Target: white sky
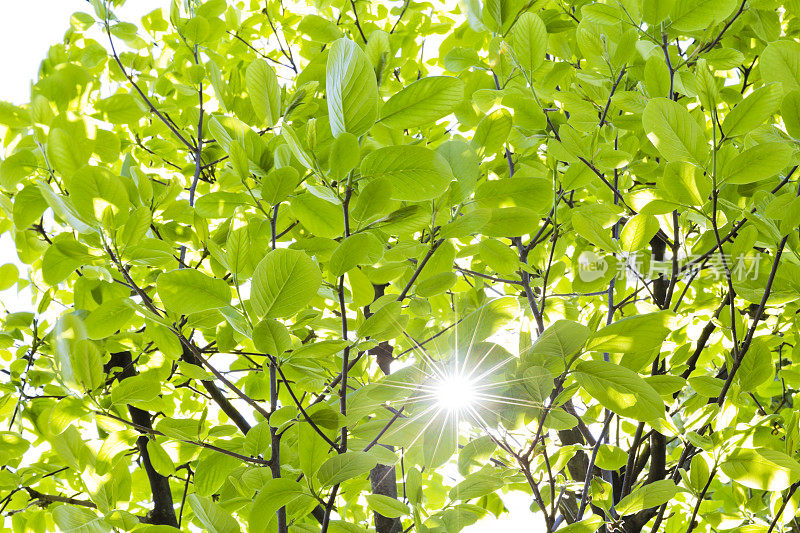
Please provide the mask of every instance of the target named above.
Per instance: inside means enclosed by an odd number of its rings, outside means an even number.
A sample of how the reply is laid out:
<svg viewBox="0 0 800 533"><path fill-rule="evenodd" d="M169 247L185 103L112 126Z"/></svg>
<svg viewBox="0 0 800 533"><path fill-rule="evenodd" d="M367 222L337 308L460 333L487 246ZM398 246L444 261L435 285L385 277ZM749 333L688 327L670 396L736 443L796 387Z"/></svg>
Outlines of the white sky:
<svg viewBox="0 0 800 533"><path fill-rule="evenodd" d="M40 63L52 44L60 42L69 26L71 14L78 11L94 14L91 5L84 0L0 0L0 58L0 100L20 104L29 102L31 81L36 78ZM509 531L537 531L542 526L541 518L528 510L531 500L531 496L517 492L502 496L510 512L499 519L487 518L463 531L470 533L484 533L495 532L499 526L507 527ZM127 4L115 11L120 19L139 24L142 16L159 7L169 8L170 0L128 0ZM28 290L19 295L15 287L0 293L1 310L14 311L31 310ZM0 238L0 263L13 262L18 264L13 243L7 234Z"/></svg>

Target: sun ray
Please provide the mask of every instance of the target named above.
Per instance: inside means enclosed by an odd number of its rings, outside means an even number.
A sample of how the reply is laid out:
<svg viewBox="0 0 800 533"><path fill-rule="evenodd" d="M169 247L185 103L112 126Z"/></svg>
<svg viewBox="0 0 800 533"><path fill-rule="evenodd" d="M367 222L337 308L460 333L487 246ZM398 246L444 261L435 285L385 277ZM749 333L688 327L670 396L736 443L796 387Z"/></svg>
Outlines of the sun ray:
<svg viewBox="0 0 800 533"><path fill-rule="evenodd" d="M491 353L497 345L493 344L490 348L473 367L471 371L467 375L468 378L471 378L472 376L478 369L483 363L486 359ZM482 375L474 379L477 381L484 375ZM462 372L466 371L466 368L462 368Z"/></svg>
<svg viewBox="0 0 800 533"><path fill-rule="evenodd" d="M483 378L500 368L512 360L516 359L516 357L512 355L482 373L473 380L478 381ZM470 376L478 369L477 365L470 374Z"/></svg>

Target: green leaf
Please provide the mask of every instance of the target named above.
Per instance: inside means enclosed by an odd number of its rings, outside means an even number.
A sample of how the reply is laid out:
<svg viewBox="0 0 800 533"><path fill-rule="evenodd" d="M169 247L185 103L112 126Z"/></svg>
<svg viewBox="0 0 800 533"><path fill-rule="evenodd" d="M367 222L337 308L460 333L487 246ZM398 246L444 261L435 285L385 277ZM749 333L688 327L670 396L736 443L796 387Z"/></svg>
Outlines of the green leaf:
<svg viewBox="0 0 800 533"><path fill-rule="evenodd" d="M582 237L597 247L607 251L616 252L618 249L617 241L612 240L610 231L607 231L591 214L593 213L586 214L580 211L574 211L571 219L574 229L578 235Z"/></svg>
<svg viewBox="0 0 800 533"><path fill-rule="evenodd" d="M272 169L262 181L262 200L270 205L276 205L286 200L290 194L294 191L300 181L298 171L292 167L283 167Z"/></svg>
<svg viewBox="0 0 800 533"><path fill-rule="evenodd" d="M292 347L290 335L286 327L275 319L265 318L254 326L252 336L253 343L257 350L270 355L279 356Z"/></svg>
<svg viewBox="0 0 800 533"><path fill-rule="evenodd" d="M515 237L527 234L535 234L540 218L540 214L533 210L523 207L505 207L490 210L490 217L483 229L483 234L493 237Z"/></svg>
<svg viewBox="0 0 800 533"><path fill-rule="evenodd" d="M341 242L331 256L329 267L331 274L337 278L358 265L370 264L374 264L378 262L383 255L383 244L377 237L370 233L359 233L350 236Z"/></svg>
<svg viewBox="0 0 800 533"><path fill-rule="evenodd" d="M231 293L230 288L224 280L211 277L199 271L192 269L180 269L163 273L158 278L156 285L159 298L168 311L181 315L185 315L222 307L229 305L231 300Z"/></svg>
<svg viewBox="0 0 800 533"><path fill-rule="evenodd" d="M431 123L449 114L463 100L465 83L458 78L446 76L430 76L418 80L404 88L389 99L382 107L380 121L389 128L406 129Z"/></svg>
<svg viewBox="0 0 800 533"><path fill-rule="evenodd" d="M343 209L341 205L332 203L309 193L304 193L291 198L291 212L313 236L333 239L341 236L344 229Z"/></svg>
<svg viewBox="0 0 800 533"><path fill-rule="evenodd" d="M620 353L649 351L660 347L670 331L669 322L672 315L669 311L658 312L632 316L622 319L602 328L591 336L587 345L587 349L600 352L611 352Z"/></svg>
<svg viewBox="0 0 800 533"><path fill-rule="evenodd" d="M354 451L348 451L344 453L336 455L325 461L319 468L317 472L317 478L323 487L328 487L339 484L347 480L366 474L377 465L377 459L372 455L366 452Z"/></svg>
<svg viewBox="0 0 800 533"><path fill-rule="evenodd" d="M387 518L396 518L402 516L406 516L410 514L409 506L394 498L379 494L368 494L366 498L368 506L375 512Z"/></svg>
<svg viewBox="0 0 800 533"><path fill-rule="evenodd" d="M788 166L795 151L791 145L783 142L768 142L751 147L729 161L721 171L722 181L731 184L748 184L767 179L775 175Z"/></svg>
<svg viewBox="0 0 800 533"><path fill-rule="evenodd" d="M504 109L498 109L482 119L476 128L475 133L471 141L471 145L480 157L499 153L503 148L506 141L507 141L513 125L513 120L508 110Z"/></svg>
<svg viewBox="0 0 800 533"><path fill-rule="evenodd" d="M647 137L665 158L669 161L686 161L702 168L705 163L708 152L708 146L701 128L685 107L681 104L665 98L653 98L647 104L642 117L642 121Z"/></svg>
<svg viewBox="0 0 800 533"><path fill-rule="evenodd" d="M193 512L196 518L202 525L205 530L211 533L239 533L241 530L238 524L231 514L209 498L195 494L188 495L187 501Z"/></svg>
<svg viewBox="0 0 800 533"><path fill-rule="evenodd" d="M546 26L539 16L531 12L524 12L513 26L513 37L511 43L515 57L520 66L530 74L544 63L548 40Z"/></svg>
<svg viewBox="0 0 800 533"><path fill-rule="evenodd" d="M67 132L59 128L54 128L49 133L47 145L47 153L49 161L55 170L65 177L71 177L85 162L81 156L81 150L76 147L76 140L70 136Z"/></svg>
<svg viewBox="0 0 800 533"><path fill-rule="evenodd" d="M53 510L53 519L57 526L59 531L66 533L107 533L110 529L104 520L96 514L96 511L83 507L68 505L60 505Z"/></svg>
<svg viewBox="0 0 800 533"><path fill-rule="evenodd" d="M459 450L458 461L458 470L461 475L467 475L471 466L478 465L482 466L491 455L497 448L496 444L489 435L485 435L473 440L466 444Z"/></svg>
<svg viewBox="0 0 800 533"><path fill-rule="evenodd" d="M471 48L461 47L455 47L448 52L444 58L443 62L447 70L454 72L460 72L481 63L480 57L478 55L477 51Z"/></svg>
<svg viewBox="0 0 800 533"><path fill-rule="evenodd" d="M525 369L522 382L523 386L528 393L532 401L544 407L546 400L550 395L554 388L554 377L551 372L542 366L532 366Z"/></svg>
<svg viewBox="0 0 800 533"><path fill-rule="evenodd" d="M448 416L446 413L440 412L433 416L434 418L421 435L422 445L423 465L428 469L435 469L446 463L456 453L458 436L456 427L457 423L453 416Z"/></svg>
<svg viewBox="0 0 800 533"><path fill-rule="evenodd" d="M589 337L591 331L587 327L574 321L561 319L555 322L545 329L543 333L537 338L531 348L521 356L525 359L538 354L566 358L576 353L584 344Z"/></svg>
<svg viewBox="0 0 800 533"><path fill-rule="evenodd" d="M465 501L471 499L480 497L493 492L503 487L505 483L499 475L491 475L480 471L469 475L461 482L452 488L449 493L450 500L460 500Z"/></svg>
<svg viewBox="0 0 800 533"><path fill-rule="evenodd" d="M203 496L210 496L218 491L231 473L235 469L241 465L241 461L234 457L211 450L205 449L201 454L195 466L194 483L194 488L198 495Z"/></svg>
<svg viewBox="0 0 800 533"><path fill-rule="evenodd" d="M198 198L195 207L197 214L205 218L213 219L228 218L232 216L236 208L251 203L250 197L245 193L218 192L214 192Z"/></svg>
<svg viewBox="0 0 800 533"><path fill-rule="evenodd" d="M268 253L256 268L253 276L251 292L251 303L256 314L261 317L280 318L291 316L303 309L316 294L322 282L322 276L316 263L302 251L287 249L277 249Z"/></svg>
<svg viewBox="0 0 800 533"><path fill-rule="evenodd" d="M301 471L305 474L308 479L313 479L319 468L326 460L330 451L330 446L313 428L310 423L306 421L299 424L298 453ZM329 437L332 432L328 432ZM327 431L323 428L323 432Z"/></svg>
<svg viewBox="0 0 800 533"><path fill-rule="evenodd" d="M764 123L776 110L781 103L782 92L779 84L769 84L754 91L738 104L726 115L721 128L727 138L746 134Z"/></svg>
<svg viewBox="0 0 800 533"><path fill-rule="evenodd" d="M676 0L670 13L671 23L671 28L686 31L694 31L708 28L721 21L730 15L738 3L737 0Z"/></svg>
<svg viewBox="0 0 800 533"><path fill-rule="evenodd" d="M616 504L615 508L620 516L630 515L646 509L657 507L672 500L680 491L672 480L658 480L638 488L625 497Z"/></svg>
<svg viewBox="0 0 800 533"><path fill-rule="evenodd" d="M546 213L552 206L552 181L542 178L515 178L486 181L479 185L475 191L474 200L479 207L497 208L502 207L523 207L542 214Z"/></svg>
<svg viewBox="0 0 800 533"><path fill-rule="evenodd" d="M0 163L0 186L6 189L11 189L24 178L32 174L37 166L37 161L35 155L29 150L24 149L16 151Z"/></svg>
<svg viewBox="0 0 800 533"><path fill-rule="evenodd" d="M759 69L765 83L778 82L782 84L784 93L795 90L800 89L800 44L794 40L778 40L767 44L759 58Z"/></svg>
<svg viewBox="0 0 800 533"><path fill-rule="evenodd" d="M711 189L711 176L704 175L696 166L682 162L673 162L666 165L662 176L657 177L658 189L665 200L688 206L702 206L708 199Z"/></svg>
<svg viewBox="0 0 800 533"><path fill-rule="evenodd" d="M358 137L366 133L373 125L377 117L378 92L376 78L368 57L356 43L346 38L341 38L333 42L329 50L326 71L326 85L328 109L331 128L334 138L344 132L348 132Z"/></svg>
<svg viewBox="0 0 800 533"><path fill-rule="evenodd" d="M322 17L311 14L304 15L297 28L302 33L307 35L313 40L322 44L327 43L341 37L342 32L336 24Z"/></svg>
<svg viewBox="0 0 800 533"><path fill-rule="evenodd" d="M644 422L665 417L664 403L656 391L638 374L627 368L606 361L580 361L576 367L574 374L577 381L584 389L602 405L621 416Z"/></svg>
<svg viewBox="0 0 800 533"><path fill-rule="evenodd" d="M371 222L390 211L396 202L392 200L393 189L391 181L388 177L373 179L366 183L360 191L351 209L351 217L356 220L366 223Z"/></svg>
<svg viewBox="0 0 800 533"><path fill-rule="evenodd" d="M796 139L800 137L800 90L793 90L784 95L781 105L780 111L787 133ZM0 165L0 172L2 168Z"/></svg>
<svg viewBox="0 0 800 533"><path fill-rule="evenodd" d="M250 237L247 227L234 229L229 232L226 247L226 259L227 265L231 273L237 276L234 280L236 282L241 279L249 277L252 272L253 267L251 261L251 244Z"/></svg>
<svg viewBox="0 0 800 533"><path fill-rule="evenodd" d="M724 474L741 485L755 490L776 491L782 491L786 489L793 483L800 481L800 464L786 454L775 450L764 448L751 449L737 448L721 463L720 468Z"/></svg>
<svg viewBox="0 0 800 533"><path fill-rule="evenodd" d="M519 303L516 298L504 297L491 300L483 304L475 310L464 316L455 333L453 346L463 348L485 340L511 321L517 318L520 311Z"/></svg>
<svg viewBox="0 0 800 533"><path fill-rule="evenodd" d="M198 439L200 432L199 424L197 420L189 419L182 419L162 418L156 425L155 429L160 432L165 434L167 437L182 440L194 440Z"/></svg>
<svg viewBox="0 0 800 533"><path fill-rule="evenodd" d="M80 384L87 390L93 390L102 385L105 377L103 372L102 355L97 345L89 340L82 340L76 342L69 354L75 381Z"/></svg>
<svg viewBox="0 0 800 533"><path fill-rule="evenodd" d="M123 330L135 313L133 302L129 299L124 299L104 301L101 305L89 313L85 320L88 338L97 340L103 339L112 335L118 330Z"/></svg>
<svg viewBox="0 0 800 533"><path fill-rule="evenodd" d="M182 24L180 28L182 34L190 43L203 43L208 36L210 29L209 21L205 17L199 16L194 16Z"/></svg>
<svg viewBox="0 0 800 533"><path fill-rule="evenodd" d="M600 446L596 459L596 463L599 468L606 470L618 470L627 463L628 455L623 449L616 446L604 444Z"/></svg>
<svg viewBox="0 0 800 533"><path fill-rule="evenodd" d="M744 355L736 375L743 392L752 392L759 386L774 376L775 371L773 365L772 355L770 350L763 338L758 337L753 339L748 350Z"/></svg>
<svg viewBox="0 0 800 533"><path fill-rule="evenodd" d="M160 383L151 376L142 374L142 375L133 376L123 380L111 390L111 399L113 404L128 404L140 401L144 402L152 400L160 394L161 390Z"/></svg>
<svg viewBox="0 0 800 533"><path fill-rule="evenodd" d="M86 220L103 220L104 213L109 207L123 222L128 215L129 205L128 194L121 182L114 174L105 168L90 166L84 166L67 177L69 187L72 193L71 198L76 211Z"/></svg>
<svg viewBox="0 0 800 533"><path fill-rule="evenodd" d="M364 321L357 331L359 337L363 339L370 338L377 340L388 340L402 335L402 333L409 319L407 315L402 315L400 302L390 302L382 307L376 312Z"/></svg>
<svg viewBox="0 0 800 533"><path fill-rule="evenodd" d="M360 149L357 137L349 133L342 133L336 138L331 146L331 150L329 158L330 175L338 180L344 179L352 170L356 168L360 160Z"/></svg>
<svg viewBox="0 0 800 533"><path fill-rule="evenodd" d="M274 126L281 117L281 91L275 71L265 60L258 58L247 66L245 77L247 91L258 121L268 127Z"/></svg>
<svg viewBox="0 0 800 533"><path fill-rule="evenodd" d="M660 226L658 220L653 216L640 213L629 219L623 228L620 234L620 242L622 249L630 253L640 250L649 245L650 241L657 232Z"/></svg>
<svg viewBox="0 0 800 533"><path fill-rule="evenodd" d="M175 474L175 468L174 464L169 456L162 446L153 439L149 439L146 446L151 464L156 471L163 476L169 476Z"/></svg>
<svg viewBox="0 0 800 533"><path fill-rule="evenodd" d="M423 147L403 145L381 148L371 153L364 158L361 165L361 172L362 176L374 179L379 178L388 178L392 185L392 199L416 202L437 198L446 190L448 185L453 178L451 170L446 160L435 151Z"/></svg>
<svg viewBox="0 0 800 533"><path fill-rule="evenodd" d="M457 280L456 274L452 272L440 272L424 279L418 282L414 287L414 294L424 298L428 298L435 295L440 294L453 287Z"/></svg>
<svg viewBox="0 0 800 533"><path fill-rule="evenodd" d="M245 180L250 176L248 159L244 149L239 142L234 141L229 144L227 150L229 155L229 159L236 173L241 180Z"/></svg>
<svg viewBox="0 0 800 533"><path fill-rule="evenodd" d="M144 110L140 106L135 95L127 93L120 93L98 101L94 104L96 108L106 122L125 124L136 125L144 115Z"/></svg>
<svg viewBox="0 0 800 533"><path fill-rule="evenodd" d="M599 515L594 515L589 518L576 522L559 529L559 533L594 533L603 524L603 520Z"/></svg>
<svg viewBox="0 0 800 533"><path fill-rule="evenodd" d="M517 253L504 243L498 240L489 238L484 238L478 245L481 259L491 268L497 272L504 275L512 275L518 270L520 263Z"/></svg>
<svg viewBox="0 0 800 533"><path fill-rule="evenodd" d="M11 287L16 284L19 278L19 271L16 265L9 263L0 266L0 291L9 289Z"/></svg>

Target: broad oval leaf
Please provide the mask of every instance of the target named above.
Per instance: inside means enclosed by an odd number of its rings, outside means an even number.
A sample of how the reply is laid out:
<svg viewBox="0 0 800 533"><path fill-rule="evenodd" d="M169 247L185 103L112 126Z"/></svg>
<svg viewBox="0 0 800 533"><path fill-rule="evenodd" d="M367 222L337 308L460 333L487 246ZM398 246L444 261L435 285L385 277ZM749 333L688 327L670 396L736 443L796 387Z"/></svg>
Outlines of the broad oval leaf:
<svg viewBox="0 0 800 533"><path fill-rule="evenodd" d="M737 0L676 0L672 6L672 10L670 11L671 27L678 30L689 31L693 31L707 28L711 26L715 23L724 20L734 10L737 4Z"/></svg>
<svg viewBox="0 0 800 533"><path fill-rule="evenodd" d="M552 181L544 178L519 178L515 177L496 180L485 181L476 188L474 198L479 207L499 208L504 207L523 207L541 214L545 213L552 207L553 195Z"/></svg>
<svg viewBox="0 0 800 533"><path fill-rule="evenodd" d="M327 100L331 131L335 137L347 131L358 137L366 133L373 125L377 117L378 89L374 71L366 54L355 42L346 38L340 38L331 45L328 55L326 71L326 82Z"/></svg>
<svg viewBox="0 0 800 533"><path fill-rule="evenodd" d="M702 168L707 158L708 146L702 130L697 122L683 105L665 98L653 98L647 104L642 116L642 121L647 137L665 158L669 161L686 161Z"/></svg>
<svg viewBox="0 0 800 533"><path fill-rule="evenodd" d="M770 449L763 448L753 449L737 448L730 454L720 466L723 473L738 483L752 489L770 491L782 491L786 489L793 483L800 481L800 464L786 454Z"/></svg>
<svg viewBox="0 0 800 533"><path fill-rule="evenodd" d="M322 276L316 263L302 251L289 249L277 249L268 253L256 268L252 280L251 303L256 314L261 317L281 318L293 315L305 307L316 294L322 282Z"/></svg>
<svg viewBox="0 0 800 533"><path fill-rule="evenodd" d="M794 40L778 40L767 45L759 58L759 69L765 82L781 82L785 93L794 90L800 89L800 43Z"/></svg>
<svg viewBox="0 0 800 533"><path fill-rule="evenodd" d="M402 145L382 148L371 153L364 158L361 165L361 173L363 177L376 178L384 177L389 179L392 185L392 199L401 200L417 202L436 198L445 192L449 183L453 178L451 170L446 160L435 151L419 146Z"/></svg>
<svg viewBox="0 0 800 533"><path fill-rule="evenodd" d="M437 120L449 114L463 100L465 83L458 78L447 76L429 76L416 81L404 88L389 99L382 107L380 121L389 128L404 129L423 125Z"/></svg>
<svg viewBox="0 0 800 533"><path fill-rule="evenodd" d="M511 43L515 58L521 67L530 74L544 62L548 39L546 27L543 21L537 14L530 12L524 12L513 26L513 37Z"/></svg>
<svg viewBox="0 0 800 533"><path fill-rule="evenodd" d="M372 510L381 515L388 518L397 518L397 517L409 515L411 511L407 505L397 499L381 494L369 494L366 496L367 504Z"/></svg>
<svg viewBox="0 0 800 533"><path fill-rule="evenodd" d="M141 401L144 402L152 400L158 396L161 392L160 383L152 376L141 374L124 379L111 390L111 399L113 404L128 404Z"/></svg>
<svg viewBox="0 0 800 533"><path fill-rule="evenodd" d="M635 252L643 248L648 245L650 241L657 232L659 228L658 220L652 215L647 215L640 213L629 219L623 228L620 235L620 242L622 249L628 252Z"/></svg>
<svg viewBox="0 0 800 533"><path fill-rule="evenodd" d="M505 483L500 475L492 475L479 471L468 476L450 490L449 494L450 500L461 500L465 501L473 498L477 498L493 492L503 487Z"/></svg>
<svg viewBox="0 0 800 533"><path fill-rule="evenodd" d="M368 264L373 264L379 261L383 254L383 244L377 237L370 233L360 233L349 236L341 242L332 255L330 260L329 269L332 275L336 277L340 276L359 265Z"/></svg>
<svg viewBox="0 0 800 533"><path fill-rule="evenodd" d="M157 293L163 304L168 311L178 314L183 315L219 308L229 305L231 300L231 289L223 279L214 278L194 269L186 268L167 272L160 275L156 283Z"/></svg>
<svg viewBox="0 0 800 533"><path fill-rule="evenodd" d="M347 451L345 453L333 456L324 462L319 468L317 472L317 478L323 487L327 487L339 484L347 480L366 474L377 465L377 459L371 454L367 452L355 451Z"/></svg>
<svg viewBox="0 0 800 533"><path fill-rule="evenodd" d="M755 128L763 124L776 110L781 103L782 92L779 84L773 83L756 90L739 103L728 113L723 122L721 129L727 137L732 137L746 134Z"/></svg>
<svg viewBox="0 0 800 533"><path fill-rule="evenodd" d="M661 312L638 315L624 318L602 328L593 334L587 344L587 349L597 351L621 353L649 351L660 347L670 331L669 320L672 315L669 311L661 311Z"/></svg>
<svg viewBox="0 0 800 533"><path fill-rule="evenodd" d="M528 351L521 356L525 359L538 354L566 358L576 353L584 344L589 337L590 333L589 328L582 324L569 320L558 320L545 329Z"/></svg>
<svg viewBox="0 0 800 533"><path fill-rule="evenodd" d="M209 498L194 494L190 494L187 500L197 520L201 523L205 530L211 533L240 533L240 528L237 522L229 512Z"/></svg>
<svg viewBox="0 0 800 533"><path fill-rule="evenodd" d="M622 416L645 422L665 416L664 405L663 401L657 392L638 374L627 368L605 361L581 361L576 367L574 372L575 378L582 387L604 407Z"/></svg>
<svg viewBox="0 0 800 533"><path fill-rule="evenodd" d="M680 491L673 481L668 480L659 480L640 487L629 494L618 502L615 508L620 516L633 514L645 509L656 507L668 502Z"/></svg>
<svg viewBox="0 0 800 533"><path fill-rule="evenodd" d="M781 142L767 142L748 148L728 162L722 170L722 181L732 184L748 184L767 179L777 174L790 163L791 158L795 151L793 147L787 143Z"/></svg>
<svg viewBox="0 0 800 533"><path fill-rule="evenodd" d="M292 347L290 335L288 329L281 323L273 319L265 318L253 327L252 339L253 343L257 350L270 355L279 356Z"/></svg>
<svg viewBox="0 0 800 533"><path fill-rule="evenodd" d="M250 514L248 531L259 532L271 531L269 525L275 519L278 509L307 494L305 487L301 484L293 480L284 478L278 478L267 481L255 497Z"/></svg>
<svg viewBox="0 0 800 533"><path fill-rule="evenodd" d="M251 103L258 119L268 127L274 126L278 121L281 115L281 91L275 71L264 59L257 58L246 69L245 78L247 89Z"/></svg>

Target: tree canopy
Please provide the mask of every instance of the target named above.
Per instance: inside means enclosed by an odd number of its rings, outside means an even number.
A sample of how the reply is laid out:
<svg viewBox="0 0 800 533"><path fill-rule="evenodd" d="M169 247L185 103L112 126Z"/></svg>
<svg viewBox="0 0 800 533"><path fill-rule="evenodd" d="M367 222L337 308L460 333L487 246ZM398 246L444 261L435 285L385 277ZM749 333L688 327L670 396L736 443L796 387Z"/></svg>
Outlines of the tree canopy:
<svg viewBox="0 0 800 533"><path fill-rule="evenodd" d="M506 517L505 494L522 491L547 532L800 532L800 420L793 403L800 386L800 269L798 147L800 132L800 3L780 0L465 0L458 2L331 0L300 1L179 0L134 22L114 15L124 0L92 0L73 16L62 42L51 47L25 105L0 102L0 235L17 250L0 265L0 286L30 297L30 310L7 309L0 323L0 504L4 530L81 532L202 530L291 533L456 533L487 516Z"/></svg>

